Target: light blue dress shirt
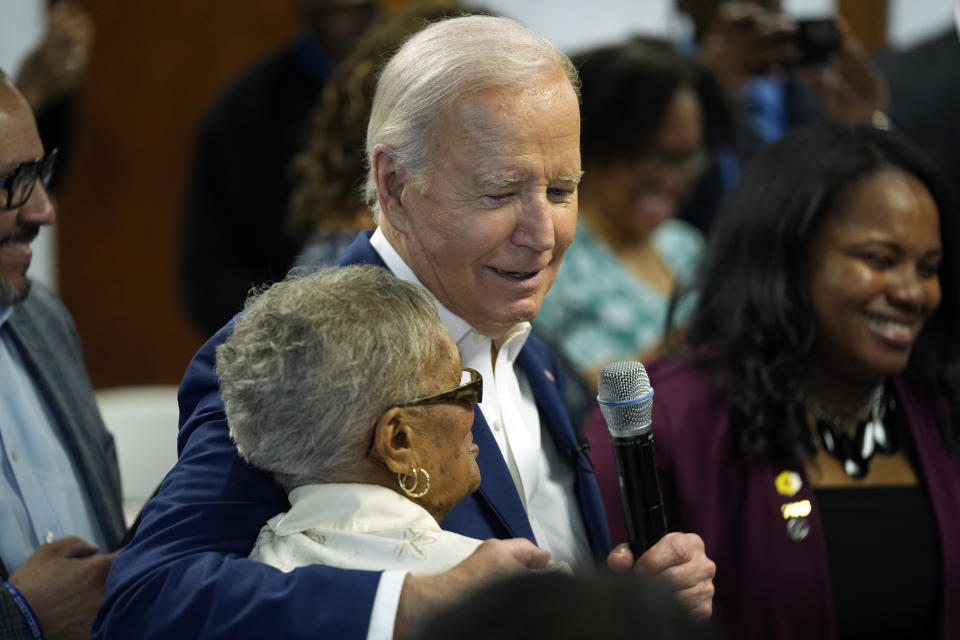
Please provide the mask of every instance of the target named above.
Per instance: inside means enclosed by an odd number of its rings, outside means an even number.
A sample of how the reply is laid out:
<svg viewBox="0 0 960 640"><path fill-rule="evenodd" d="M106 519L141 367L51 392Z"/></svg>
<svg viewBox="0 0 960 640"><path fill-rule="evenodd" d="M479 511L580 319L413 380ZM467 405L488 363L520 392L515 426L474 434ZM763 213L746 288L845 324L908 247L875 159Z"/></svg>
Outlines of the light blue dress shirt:
<svg viewBox="0 0 960 640"><path fill-rule="evenodd" d="M780 138L789 127L785 89L783 83L775 78L763 76L751 78L747 81L741 92L741 100L755 130L765 144L771 144Z"/></svg>
<svg viewBox="0 0 960 640"><path fill-rule="evenodd" d="M29 373L6 324L12 311L11 307L0 307L0 470L0 557L9 572L13 572L42 544L70 535L78 536L105 549L103 537L70 456L60 439L56 421L43 400L39 389Z"/></svg>

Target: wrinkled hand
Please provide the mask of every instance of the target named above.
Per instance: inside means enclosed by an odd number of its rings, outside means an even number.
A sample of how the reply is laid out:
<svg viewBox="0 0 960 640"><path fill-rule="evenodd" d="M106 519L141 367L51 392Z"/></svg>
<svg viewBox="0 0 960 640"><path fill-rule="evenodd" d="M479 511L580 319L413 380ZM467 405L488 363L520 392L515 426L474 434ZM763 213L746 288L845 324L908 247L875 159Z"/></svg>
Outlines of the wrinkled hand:
<svg viewBox="0 0 960 640"><path fill-rule="evenodd" d="M626 544L619 545L608 555L608 567L615 572L633 571L650 576L663 578L674 591L677 598L696 619L708 620L712 613L712 601L714 593L713 577L717 566L706 555L702 539L696 534L670 532L649 549L634 563L633 554Z"/></svg>
<svg viewBox="0 0 960 640"><path fill-rule="evenodd" d="M836 20L841 39L840 47L821 70L803 69L800 76L812 85L818 94L826 114L834 119L851 124L869 123L875 111L883 109L888 97L888 89L886 83L863 46L852 34L847 23L838 16Z"/></svg>
<svg viewBox="0 0 960 640"><path fill-rule="evenodd" d="M407 576L401 594L396 620L394 638L406 638L414 636L429 616L460 599L468 592L492 580L502 578L531 569L538 569L546 566L550 557L550 553L537 547L527 539L517 538L504 540L492 539L486 540L469 556L459 564L446 572L430 576Z"/></svg>
<svg viewBox="0 0 960 640"><path fill-rule="evenodd" d="M38 548L8 579L23 595L35 613L45 637L50 640L81 638L89 638L93 619L103 601L105 579L116 553L103 556L93 556L99 548L73 535Z"/></svg>
<svg viewBox="0 0 960 640"><path fill-rule="evenodd" d="M772 13L752 2L731 2L722 3L699 41L704 60L729 95L734 97L749 77L768 74L778 69L783 62L795 59L799 53L788 35L796 30L796 24L786 14Z"/></svg>
<svg viewBox="0 0 960 640"><path fill-rule="evenodd" d="M92 19L82 7L72 2L60 2L51 8L47 14L46 32L41 42L28 56L21 67L16 82L18 88L31 106L36 111L76 88L86 68L94 36L94 27Z"/></svg>

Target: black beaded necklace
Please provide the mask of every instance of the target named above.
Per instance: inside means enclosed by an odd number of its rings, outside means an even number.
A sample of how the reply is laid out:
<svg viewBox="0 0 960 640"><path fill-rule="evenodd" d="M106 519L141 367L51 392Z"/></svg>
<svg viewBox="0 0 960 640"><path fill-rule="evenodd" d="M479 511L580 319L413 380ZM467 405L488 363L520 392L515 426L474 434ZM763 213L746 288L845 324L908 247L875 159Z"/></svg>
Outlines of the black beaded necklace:
<svg viewBox="0 0 960 640"><path fill-rule="evenodd" d="M868 473L870 460L877 452L890 456L899 449L895 430L884 425L884 418L895 409L895 402L891 396L885 393L884 386L880 384L861 404L852 410L837 411L813 397L808 395L805 401L806 410L816 418L816 429L820 442L826 451L840 461L846 474L851 477L862 478ZM852 436L848 435L850 425L856 425Z"/></svg>

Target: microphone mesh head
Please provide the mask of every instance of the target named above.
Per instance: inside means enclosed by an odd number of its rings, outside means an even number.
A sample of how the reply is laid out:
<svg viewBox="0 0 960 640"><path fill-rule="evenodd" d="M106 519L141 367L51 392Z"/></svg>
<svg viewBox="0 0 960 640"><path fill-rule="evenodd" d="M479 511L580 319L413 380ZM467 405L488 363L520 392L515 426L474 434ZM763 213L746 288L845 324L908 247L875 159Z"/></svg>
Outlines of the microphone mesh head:
<svg viewBox="0 0 960 640"><path fill-rule="evenodd" d="M650 429L651 421L653 390L650 384L646 370L641 363L633 361L622 361L606 365L600 372L598 382L598 400L612 437L629 437L641 434ZM614 407L607 403L614 403Z"/></svg>

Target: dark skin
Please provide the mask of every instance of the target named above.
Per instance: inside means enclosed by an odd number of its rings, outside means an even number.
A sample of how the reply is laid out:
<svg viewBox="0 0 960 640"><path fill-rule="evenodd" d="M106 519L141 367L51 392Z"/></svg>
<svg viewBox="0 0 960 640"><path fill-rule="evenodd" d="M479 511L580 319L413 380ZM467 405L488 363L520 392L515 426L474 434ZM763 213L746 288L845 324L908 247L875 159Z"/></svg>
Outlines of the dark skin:
<svg viewBox="0 0 960 640"><path fill-rule="evenodd" d="M409 474L412 466L428 469L431 476L431 490L422 498L409 498L430 512L439 522L465 493L474 491L479 485L479 469L475 477L457 471L476 469L475 453L462 446L473 439L469 434L473 419L473 407L465 402L414 408L392 407L382 415L375 426L372 447L362 464L359 481L377 484L398 492L397 473ZM545 567L551 555L525 539L491 540L483 542L474 553L451 570L435 576L408 575L405 579L395 621L394 637L399 639L415 636L425 620L439 608L452 605L474 589L490 581L528 570ZM424 380L423 396L457 386L462 364L454 342L447 336L448 344L437 363L425 369L421 375ZM467 434L447 441L442 436L443 431L458 431ZM414 490L422 490L425 486L422 479Z"/></svg>
<svg viewBox="0 0 960 640"><path fill-rule="evenodd" d="M545 567L549 561L550 553L539 548L526 538L501 540L493 539L484 541L473 554L449 571L435 575L407 575L402 589L394 627L394 639L415 638L426 620L440 608L451 606L477 588L493 580L499 580L511 575ZM422 422L412 409L392 408L385 413L378 422L366 469L376 484L398 491L397 473L408 473L412 464L430 466L429 458L418 455L415 447L419 437L416 425ZM452 500L441 496L431 488L426 497L412 500L425 507L439 522L462 495ZM442 488L446 481L432 473L432 487ZM441 476L448 475L438 466L432 467ZM421 481L416 490L424 488Z"/></svg>
<svg viewBox="0 0 960 640"><path fill-rule="evenodd" d="M103 601L105 579L117 552L107 555L95 555L100 549L76 536L70 536L38 548L8 579L22 594L34 611L45 637L50 640L89 638L93 620Z"/></svg>
<svg viewBox="0 0 960 640"><path fill-rule="evenodd" d="M420 498L408 497L429 512L439 523L459 500L479 487L480 474L475 461L476 448L472 440L473 404L451 402L415 407L392 407L381 416L376 425L365 475L360 481L375 483L400 493L397 474L408 476L408 488L412 482L412 469L423 470L431 477L430 490ZM438 358L420 374L423 384L420 396L430 395L456 387L461 381L462 363L453 340L445 335L445 343ZM419 476L412 492L419 492L426 487L426 479Z"/></svg>
<svg viewBox="0 0 960 640"><path fill-rule="evenodd" d="M905 369L914 341L927 320L940 304L941 294L938 271L943 251L940 235L939 214L935 201L924 185L913 176L895 169L886 169L849 186L834 211L818 229L811 247L807 275L818 326L818 340L810 365L809 389L818 398L835 406L855 406L885 379ZM840 462L821 448L806 467L814 486L897 486L917 484L917 476L905 451L873 457L866 477L853 479L845 473ZM857 426L852 423L845 426L850 432ZM812 415L808 419L813 430L815 423Z"/></svg>

